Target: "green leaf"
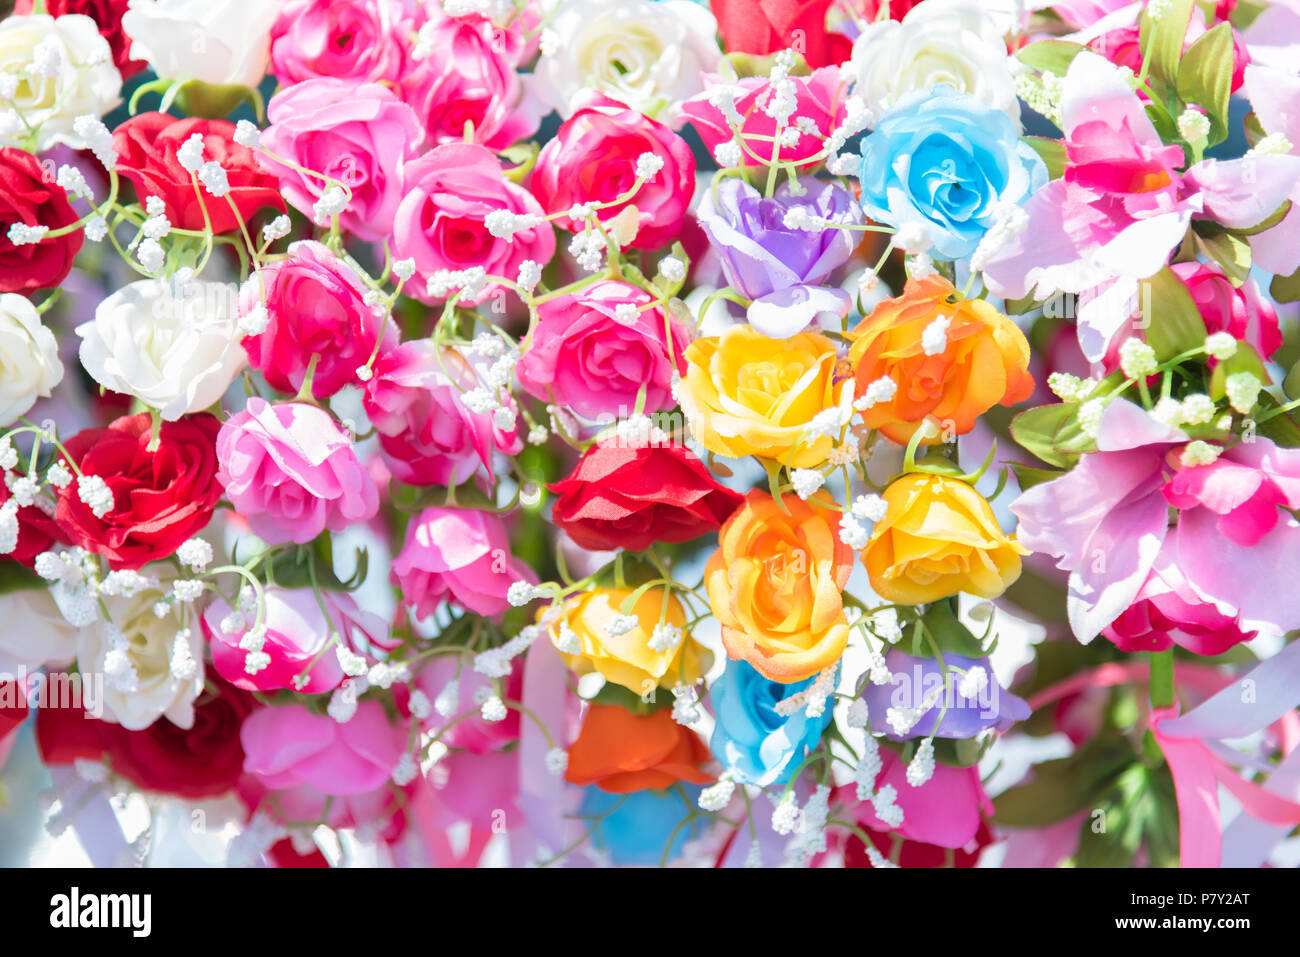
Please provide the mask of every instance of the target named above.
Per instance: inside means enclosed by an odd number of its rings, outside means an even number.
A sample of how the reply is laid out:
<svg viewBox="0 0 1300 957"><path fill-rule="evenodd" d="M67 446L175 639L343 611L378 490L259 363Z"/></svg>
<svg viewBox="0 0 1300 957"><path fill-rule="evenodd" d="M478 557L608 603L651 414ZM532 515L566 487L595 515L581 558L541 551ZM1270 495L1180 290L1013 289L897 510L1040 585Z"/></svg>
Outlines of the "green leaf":
<svg viewBox="0 0 1300 957"><path fill-rule="evenodd" d="M1054 440L1063 425L1077 417L1077 403L1058 403L1033 408L1019 414L1012 420L1010 428L1012 436L1021 446L1047 464L1064 469L1072 468L1078 456L1057 451Z"/></svg>
<svg viewBox="0 0 1300 957"><path fill-rule="evenodd" d="M1176 92L1180 58L1194 4L1193 0L1170 0L1163 16L1156 22L1152 22L1148 10L1144 8L1140 20L1140 37L1141 49L1146 52L1148 63L1148 83L1168 101L1170 92Z"/></svg>
<svg viewBox="0 0 1300 957"><path fill-rule="evenodd" d="M1163 361L1202 344L1206 338L1207 332L1202 316L1186 286L1170 268L1165 267L1153 277L1142 281L1140 293L1143 308L1150 308L1149 322L1146 331L1146 341L1155 351L1157 358Z"/></svg>
<svg viewBox="0 0 1300 957"><path fill-rule="evenodd" d="M1075 56L1086 49L1082 44L1062 40L1050 39L1028 44L1016 53L1016 57L1023 63L1039 72L1050 72L1061 78L1065 75Z"/></svg>
<svg viewBox="0 0 1300 957"><path fill-rule="evenodd" d="M47 583L32 571L14 560L0 561L0 594L6 594L15 591L49 587Z"/></svg>
<svg viewBox="0 0 1300 957"><path fill-rule="evenodd" d="M674 697L670 692L657 686L648 690L644 696L615 682L606 681L598 693L590 699L595 704L619 706L636 715L647 715L672 705Z"/></svg>
<svg viewBox="0 0 1300 957"><path fill-rule="evenodd" d="M1258 424L1257 432L1270 439L1277 445L1287 448L1300 448L1300 426L1290 413L1280 413ZM1261 391L1259 398L1259 407L1267 411L1278 408L1279 403L1271 394Z"/></svg>
<svg viewBox="0 0 1300 957"><path fill-rule="evenodd" d="M1204 254L1222 269L1234 286L1239 287L1244 283L1250 272L1252 262L1250 246L1246 241L1230 232L1226 232L1213 236L1198 236L1198 243Z"/></svg>
<svg viewBox="0 0 1300 957"><path fill-rule="evenodd" d="M1132 751L1121 739L1098 739L1069 757L1047 761L1034 765L1033 778L1029 783L1011 788L994 799L996 822L1009 827L1043 827L1065 819L1094 804L1099 794L1110 788L1118 775L1135 760Z"/></svg>
<svg viewBox="0 0 1300 957"><path fill-rule="evenodd" d="M1023 492L1036 485L1053 480L1061 476L1063 472L1056 469L1044 469L1018 463L1010 463L1010 467L1015 475L1020 488Z"/></svg>
<svg viewBox="0 0 1300 957"><path fill-rule="evenodd" d="M1270 294L1278 303L1287 303L1300 300L1300 268L1289 276L1275 276L1270 283Z"/></svg>
<svg viewBox="0 0 1300 957"><path fill-rule="evenodd" d="M949 602L942 601L931 604L922 619L927 630L942 654L953 654L970 658L982 658L985 653L979 641L964 624L958 620ZM922 647L924 657L931 657L931 648L927 642Z"/></svg>
<svg viewBox="0 0 1300 957"><path fill-rule="evenodd" d="M1066 156L1065 144L1063 140L1037 136L1024 136L1021 140L1033 149L1040 156L1046 165L1050 179L1058 179L1063 176Z"/></svg>
<svg viewBox="0 0 1300 957"><path fill-rule="evenodd" d="M1204 109L1210 122L1209 144L1214 145L1226 139L1229 103L1234 62L1232 29L1228 23L1220 23L1197 39L1185 52L1178 67L1177 89L1180 96L1186 103L1194 103Z"/></svg>
<svg viewBox="0 0 1300 957"><path fill-rule="evenodd" d="M1288 398L1293 399L1300 397L1300 360L1292 365L1282 384L1282 388L1284 393Z"/></svg>
<svg viewBox="0 0 1300 957"><path fill-rule="evenodd" d="M1209 394L1216 402L1224 398L1226 394L1226 380L1228 376L1238 373L1245 372L1252 374L1266 384L1270 383L1271 379L1262 360L1252 345L1239 340L1236 352L1229 358L1217 363L1211 375Z"/></svg>

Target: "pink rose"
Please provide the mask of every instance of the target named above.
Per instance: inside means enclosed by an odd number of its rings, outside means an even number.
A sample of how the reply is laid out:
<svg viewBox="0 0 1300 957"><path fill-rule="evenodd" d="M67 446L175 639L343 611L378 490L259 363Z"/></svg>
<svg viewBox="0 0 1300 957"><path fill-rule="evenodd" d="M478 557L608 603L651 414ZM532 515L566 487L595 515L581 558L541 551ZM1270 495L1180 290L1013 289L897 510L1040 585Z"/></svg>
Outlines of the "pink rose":
<svg viewBox="0 0 1300 957"><path fill-rule="evenodd" d="M424 20L420 28L418 44L430 51L424 56L415 56L401 78L400 97L416 111L432 145L465 141L467 123L473 128L472 141L498 152L535 133L546 110L537 98L525 89L517 70L526 51L523 17L512 17L510 27L498 27L490 20L476 14L450 18L436 4L422 5Z"/></svg>
<svg viewBox="0 0 1300 957"><path fill-rule="evenodd" d="M1250 344L1265 360L1283 344L1276 310L1261 294L1253 278L1249 278L1238 289L1217 266L1198 262L1184 262L1170 267L1188 289L1200 312L1210 333L1223 331Z"/></svg>
<svg viewBox="0 0 1300 957"><path fill-rule="evenodd" d="M263 304L269 317L264 332L242 340L251 365L262 372L271 388L294 395L301 388L312 360L316 356L311 392L317 400L332 396L345 385L357 383L357 369L369 363L383 320L363 301L368 289L356 272L326 247L315 241L298 241L289 246L289 259L278 260L255 272L241 290L239 309L242 316ZM389 323L381 350L396 341L395 329Z"/></svg>
<svg viewBox="0 0 1300 957"><path fill-rule="evenodd" d="M268 542L308 543L324 530L340 531L355 523L368 521L378 510L378 491L373 480L357 459L350 441L327 411L305 403L288 402L271 405L258 396L249 397L245 409L227 419L217 437L218 476L237 512L246 518L253 532Z"/></svg>
<svg viewBox="0 0 1300 957"><path fill-rule="evenodd" d="M309 588L290 589L272 586L264 590L263 636L260 642L248 634L256 624L256 612L233 616L231 607L222 599L215 600L204 613L201 622L216 671L232 685L250 691L295 690L309 695L331 691L342 683L345 676L336 654L331 651L322 653L336 633L353 652L365 655L371 647L390 646L389 632L382 618L361 610L349 594L323 591L319 595ZM228 628L232 617L240 618L239 627ZM300 674L307 678L304 684L295 683Z"/></svg>
<svg viewBox="0 0 1300 957"><path fill-rule="evenodd" d="M406 38L414 32L411 14L401 0L287 0L271 30L270 71L285 87L318 77L330 77L363 81L397 81L403 73Z"/></svg>
<svg viewBox="0 0 1300 957"><path fill-rule="evenodd" d="M351 200L340 218L340 226L363 241L377 242L388 237L402 192L399 172L403 162L413 157L424 135L415 113L384 85L318 77L280 90L270 101L268 115L271 125L261 133L261 145L276 155L340 181L351 190ZM281 191L290 204L311 218L314 206L327 185L259 151L258 160L265 169L279 178ZM316 225L328 226L323 218Z"/></svg>
<svg viewBox="0 0 1300 957"><path fill-rule="evenodd" d="M257 777L261 785L273 791L308 787L324 795L349 796L375 791L388 782L407 746L407 728L389 723L382 705L376 700L361 701L353 718L342 724L325 715L317 715L302 704L257 709L244 720L240 735L245 754L244 771Z"/></svg>
<svg viewBox="0 0 1300 957"><path fill-rule="evenodd" d="M494 412L474 413L461 398L466 391L486 387L479 369L454 348L437 346L429 339L408 341L381 356L364 391L364 408L377 432L383 456L394 478L415 486L462 484L482 468L491 476L493 450L516 455L524 446L518 433L515 402L506 388L497 389L497 398L508 411L501 417L511 419L507 427L497 426Z"/></svg>
<svg viewBox="0 0 1300 957"><path fill-rule="evenodd" d="M449 723L460 714L476 706L476 695L481 692L496 694L494 683L466 662L450 655L442 655L434 658L419 672L415 684L435 705L435 709L423 723L424 729L435 734L447 728L438 740L452 748L463 749L479 754L498 749L519 738L520 730L520 712L514 709L508 710L506 719L494 722L485 721L477 714ZM518 702L522 696L523 680L522 659L516 659L509 676L503 680L504 688L501 694L508 699ZM448 710L445 715L436 710L439 706Z"/></svg>
<svg viewBox="0 0 1300 957"><path fill-rule="evenodd" d="M404 167L404 195L398 207L393 227L393 242L395 258L413 258L418 272L427 280L442 270L459 271L481 266L488 274L514 280L525 259L544 265L555 252L555 235L549 223L541 221L543 210L531 193L506 179L499 160L488 149L474 144L451 143L437 147ZM509 240L491 235L485 224L487 214L503 210L521 216L535 217L536 224L517 230ZM474 305L498 293L501 287L490 283L483 289L459 300ZM409 284L407 291L430 302L446 298L415 283Z"/></svg>
<svg viewBox="0 0 1300 957"><path fill-rule="evenodd" d="M536 584L537 579L531 568L513 557L509 549L509 537L503 521L492 513L467 509L434 507L426 509L408 525L403 547L391 567L390 581L401 590L406 603L414 606L416 615L422 618L432 614L442 602L448 600L476 614L495 615L508 609L507 593L511 584L522 579Z"/></svg>
<svg viewBox="0 0 1300 957"><path fill-rule="evenodd" d="M529 345L516 368L516 375L527 392L544 401L556 402L591 420L604 415L626 416L633 413L640 388L646 388L645 412L657 411L671 406L671 379L674 368L681 368L681 355L689 341L687 332L676 322L671 322L671 348L666 335L664 313L647 293L631 285L615 281L601 281L579 291L551 299L538 306L538 320ZM626 308L620 316L620 307L631 307L632 317L628 319Z"/></svg>
<svg viewBox="0 0 1300 957"><path fill-rule="evenodd" d="M745 92L736 96L735 107L742 118L741 135L746 147L742 151L742 163L747 166L761 165L760 159L769 160L772 156L775 121L762 107L770 93L770 82L765 78L743 78L732 84L715 75L704 76L705 91L684 102L682 110L712 154L722 144L733 140L733 132L722 112L708 100L715 88L725 86L738 87ZM782 146L777 159L784 162L800 162L808 160L823 150L823 138L829 136L846 116L846 89L837 67L821 67L808 76L788 78L795 84L796 106L794 115L811 120L821 136L801 135L794 146Z"/></svg>
<svg viewBox="0 0 1300 957"><path fill-rule="evenodd" d="M640 156L649 153L663 160L663 167L626 202L597 211L601 221L609 221L630 205L637 207L639 228L630 246L639 249L657 249L677 239L695 188L695 163L689 145L669 128L596 91L590 91L539 154L529 187L547 212L562 212L578 204L609 202L632 189L637 180L636 165ZM555 221L563 228L575 232L575 224L566 216Z"/></svg>

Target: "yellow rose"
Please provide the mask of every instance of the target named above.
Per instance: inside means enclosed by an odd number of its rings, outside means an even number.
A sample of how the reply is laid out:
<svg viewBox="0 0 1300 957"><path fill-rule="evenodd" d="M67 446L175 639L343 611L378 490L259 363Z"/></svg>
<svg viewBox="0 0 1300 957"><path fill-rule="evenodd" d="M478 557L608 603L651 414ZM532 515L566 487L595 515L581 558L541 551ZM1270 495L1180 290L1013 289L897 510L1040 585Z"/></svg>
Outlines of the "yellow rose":
<svg viewBox="0 0 1300 957"><path fill-rule="evenodd" d="M783 498L784 509L767 493L755 489L721 529L718 548L705 567L704 582L712 611L722 625L722 640L730 658L745 660L768 679L788 684L807 678L832 665L841 656L847 644L849 629L842 602L842 592L851 574L853 550L838 539L839 513L823 504L821 493L806 502L792 495Z"/></svg>
<svg viewBox="0 0 1300 957"><path fill-rule="evenodd" d="M833 341L818 332L804 332L786 339L771 339L742 324L727 329L721 336L697 339L684 353L688 364L680 395L693 437L708 450L727 457L762 456L796 468L817 466L824 461L835 443L831 436L809 434L807 426L821 411L839 407L845 422L851 413L852 379L836 379L837 354Z"/></svg>
<svg viewBox="0 0 1300 957"><path fill-rule="evenodd" d="M666 624L685 631L686 613L680 601L661 587L653 587L641 594L628 614L636 619L636 625L623 634L613 635L606 629L619 616L622 603L632 593L632 589L595 589L569 597L565 602L565 614L550 625L549 634L566 665L580 676L597 671L608 681L624 686L639 695L645 695L656 687L671 688L678 683L693 684L710 668L713 654L688 635L671 648L655 651L649 643L666 607ZM582 649L574 653L565 650L576 640ZM544 608L539 614L539 620L547 614Z"/></svg>
<svg viewBox="0 0 1300 957"><path fill-rule="evenodd" d="M886 517L877 524L861 556L873 589L885 600L902 604L929 603L963 592L987 599L996 598L1021 575L1021 556L1030 551L1002 532L987 500L966 481L925 473L912 473L895 480L883 494L888 507Z"/></svg>

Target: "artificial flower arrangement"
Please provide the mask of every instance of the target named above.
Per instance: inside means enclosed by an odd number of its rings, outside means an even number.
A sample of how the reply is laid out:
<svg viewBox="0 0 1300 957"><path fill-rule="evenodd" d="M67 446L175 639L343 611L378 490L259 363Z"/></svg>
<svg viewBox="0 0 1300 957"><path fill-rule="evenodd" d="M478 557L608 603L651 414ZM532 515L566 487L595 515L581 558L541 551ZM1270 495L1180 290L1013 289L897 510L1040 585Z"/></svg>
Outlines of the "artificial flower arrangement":
<svg viewBox="0 0 1300 957"><path fill-rule="evenodd" d="M617 0L19 0L0 33L0 765L30 712L40 757L55 776L46 827L75 830L89 793L222 810L222 860L299 867L364 859L381 864L926 866L1265 863L1300 822L1288 781L1300 754L1300 520L1300 342L1293 304L1300 296L1300 82L1290 57L1300 20L1293 3L1089 0L1048 3ZM1033 737L1065 747L995 785L994 768ZM149 862L154 823L137 835L102 862ZM1036 633L1019 658L999 654L1007 628ZM80 694L72 703L46 699L58 675ZM1219 786L1243 808L1225 827Z"/></svg>

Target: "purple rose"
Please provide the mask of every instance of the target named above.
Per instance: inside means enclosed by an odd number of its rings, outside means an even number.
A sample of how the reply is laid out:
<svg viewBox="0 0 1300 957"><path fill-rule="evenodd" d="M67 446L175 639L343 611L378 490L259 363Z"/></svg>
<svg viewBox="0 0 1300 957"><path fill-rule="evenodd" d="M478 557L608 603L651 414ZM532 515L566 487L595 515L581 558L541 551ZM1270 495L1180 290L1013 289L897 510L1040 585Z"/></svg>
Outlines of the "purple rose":
<svg viewBox="0 0 1300 957"><path fill-rule="evenodd" d="M821 220L841 224L860 224L862 214L848 191L833 183L805 176L798 181L804 195L795 195L790 182L783 183L769 199L740 179L727 179L705 194L698 213L699 221L719 257L727 280L736 291L752 301L746 316L756 331L777 339L795 335L820 315L829 313L838 320L847 314L852 300L846 291L821 286L833 271L848 261L860 238L853 230L786 225L788 215L795 210L791 223Z"/></svg>
<svg viewBox="0 0 1300 957"><path fill-rule="evenodd" d="M894 648L886 656L886 664L892 675L891 681L883 685L871 685L863 692L872 729L896 741L933 735L942 738L970 738L989 728L1004 731L1017 721L1028 719L1030 711L1026 702L999 686L988 658L970 658L946 652L943 659L949 673L946 678L938 660L930 657L915 657Z"/></svg>

